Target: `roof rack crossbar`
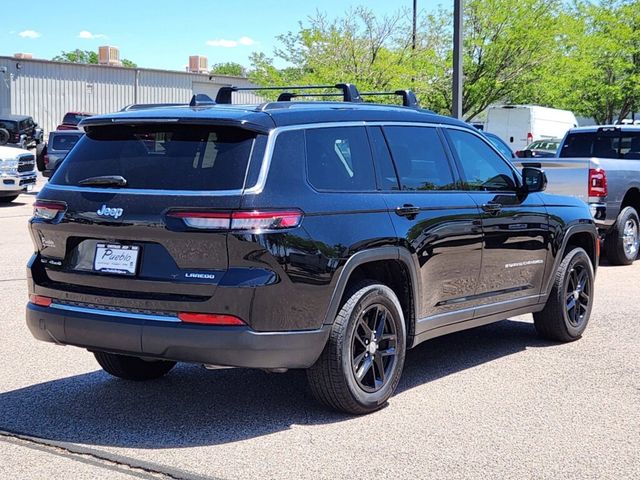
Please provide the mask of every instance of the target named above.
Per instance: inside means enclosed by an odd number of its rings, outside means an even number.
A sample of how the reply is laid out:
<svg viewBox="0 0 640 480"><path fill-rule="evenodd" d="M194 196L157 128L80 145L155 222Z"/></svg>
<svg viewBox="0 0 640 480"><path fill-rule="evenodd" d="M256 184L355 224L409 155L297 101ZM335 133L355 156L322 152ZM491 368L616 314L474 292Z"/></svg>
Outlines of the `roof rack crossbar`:
<svg viewBox="0 0 640 480"><path fill-rule="evenodd" d="M397 90L390 92L363 92L359 94L362 96L377 96L394 95L402 97L402 104L406 107L419 108L420 106L416 96L414 92L410 90Z"/></svg>
<svg viewBox="0 0 640 480"><path fill-rule="evenodd" d="M225 86L221 87L218 92L216 98L215 103L222 104L232 104L232 93L240 91L264 91L287 90L302 90L325 89L337 89L342 91L342 95L335 96L342 96L344 102L361 102L362 99L355 85L347 83L341 84L329 85L289 86L259 87L247 87ZM291 94L295 96L284 95L291 92L284 92L279 97L278 101L289 101L299 95ZM311 95L309 96L330 96L329 95Z"/></svg>

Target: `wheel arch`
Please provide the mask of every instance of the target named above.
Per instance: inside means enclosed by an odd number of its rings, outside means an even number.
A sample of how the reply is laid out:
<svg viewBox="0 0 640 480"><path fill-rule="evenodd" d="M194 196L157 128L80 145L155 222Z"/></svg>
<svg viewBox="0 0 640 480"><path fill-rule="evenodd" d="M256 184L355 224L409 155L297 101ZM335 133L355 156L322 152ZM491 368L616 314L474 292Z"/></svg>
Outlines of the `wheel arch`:
<svg viewBox="0 0 640 480"><path fill-rule="evenodd" d="M340 273L333 292L325 318L324 324L332 324L349 291L350 286L362 280L367 279L379 280L393 290L399 300L403 310L407 332L407 345L411 345L410 341L415 333L415 323L417 316L417 301L420 289L418 269L414 262L413 256L405 249L397 247L381 247L376 249L364 250L355 254L349 258Z"/></svg>
<svg viewBox="0 0 640 480"><path fill-rule="evenodd" d="M633 186L628 189L623 198L620 207L620 211L629 206L633 207L636 211L636 212L640 214L640 190L637 186Z"/></svg>

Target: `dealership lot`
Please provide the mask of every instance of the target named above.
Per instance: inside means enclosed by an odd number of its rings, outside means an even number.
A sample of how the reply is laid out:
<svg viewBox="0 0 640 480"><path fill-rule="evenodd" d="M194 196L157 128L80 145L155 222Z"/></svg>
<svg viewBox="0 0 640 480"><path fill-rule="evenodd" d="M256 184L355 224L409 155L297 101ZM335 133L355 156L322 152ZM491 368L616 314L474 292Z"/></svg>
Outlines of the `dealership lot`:
<svg viewBox="0 0 640 480"><path fill-rule="evenodd" d="M598 272L595 309L583 340L562 346L538 340L528 315L424 343L409 353L400 387L387 408L369 416L351 417L326 411L312 401L301 371L278 375L246 370L207 371L198 366L183 365L161 380L145 384L117 381L100 371L91 354L79 349L57 347L34 341L23 322L26 297L25 264L33 249L26 227L35 195L22 194L15 203L0 207L0 283L3 295L0 317L0 421L0 477L29 478L60 476L67 472L79 478L426 478L640 478L640 322L635 293L640 282L640 262L630 267L602 266Z"/></svg>

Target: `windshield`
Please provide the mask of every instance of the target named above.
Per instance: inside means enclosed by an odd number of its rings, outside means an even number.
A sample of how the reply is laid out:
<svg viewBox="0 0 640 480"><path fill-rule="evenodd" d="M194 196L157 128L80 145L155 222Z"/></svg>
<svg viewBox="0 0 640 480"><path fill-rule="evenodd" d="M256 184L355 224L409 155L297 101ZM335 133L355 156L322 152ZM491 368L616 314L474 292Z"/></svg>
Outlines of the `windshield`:
<svg viewBox="0 0 640 480"><path fill-rule="evenodd" d="M127 188L139 189L186 190L234 190L243 188L248 163L255 137L254 133L236 128L189 125L123 126L94 127L78 142L52 179L51 184L77 186L82 179L103 176L120 176L125 179Z"/></svg>

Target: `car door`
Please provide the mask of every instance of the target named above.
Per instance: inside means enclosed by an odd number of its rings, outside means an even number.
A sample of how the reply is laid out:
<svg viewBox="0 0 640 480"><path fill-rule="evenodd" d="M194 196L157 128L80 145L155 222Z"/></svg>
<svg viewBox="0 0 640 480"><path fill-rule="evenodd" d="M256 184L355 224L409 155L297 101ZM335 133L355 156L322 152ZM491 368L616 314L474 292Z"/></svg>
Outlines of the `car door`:
<svg viewBox="0 0 640 480"><path fill-rule="evenodd" d="M409 251L419 272L420 293L417 299L418 320L416 324L416 334L444 325L473 317L473 299L480 276L482 235L479 209L467 192L459 189L458 174L454 165L446 152L441 134L436 127L406 125L369 128L371 143L375 154L379 186L384 191L384 195L400 245Z"/></svg>
<svg viewBox="0 0 640 480"><path fill-rule="evenodd" d="M522 194L517 171L483 138L467 129L446 128L445 132L463 178L464 186L481 210L484 239L481 274L477 292L478 307L476 317L536 303L541 290L550 242L547 211L539 194Z"/></svg>

